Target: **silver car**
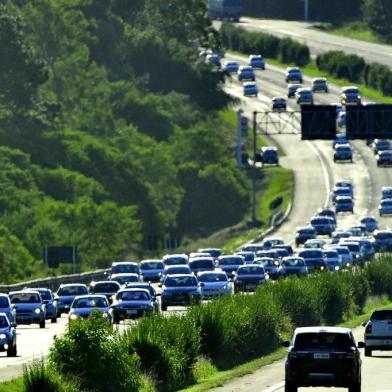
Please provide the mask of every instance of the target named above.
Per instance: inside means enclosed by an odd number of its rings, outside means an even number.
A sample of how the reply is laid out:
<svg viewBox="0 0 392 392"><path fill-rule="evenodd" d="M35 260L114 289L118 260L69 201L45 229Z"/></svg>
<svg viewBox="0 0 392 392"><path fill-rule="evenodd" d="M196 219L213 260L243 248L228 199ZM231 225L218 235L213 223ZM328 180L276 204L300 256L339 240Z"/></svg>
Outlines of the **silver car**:
<svg viewBox="0 0 392 392"><path fill-rule="evenodd" d="M78 296L74 299L69 312L69 320L85 319L89 317L94 311L98 311L102 313L102 317L107 319L112 323L112 310L107 299L105 295L92 295Z"/></svg>
<svg viewBox="0 0 392 392"><path fill-rule="evenodd" d="M10 292L9 295L11 302L15 307L16 311L16 322L19 324L39 324L40 328L45 328L46 310L46 306L47 301L43 301L40 295L37 291L32 291L24 290L22 291L18 291Z"/></svg>
<svg viewBox="0 0 392 392"><path fill-rule="evenodd" d="M207 271L205 272L201 272L197 274L198 281L200 282L201 289L203 298L213 298L220 297L226 295L231 295L233 292L233 287L232 283L228 278L226 273L222 271L213 271L211 272Z"/></svg>

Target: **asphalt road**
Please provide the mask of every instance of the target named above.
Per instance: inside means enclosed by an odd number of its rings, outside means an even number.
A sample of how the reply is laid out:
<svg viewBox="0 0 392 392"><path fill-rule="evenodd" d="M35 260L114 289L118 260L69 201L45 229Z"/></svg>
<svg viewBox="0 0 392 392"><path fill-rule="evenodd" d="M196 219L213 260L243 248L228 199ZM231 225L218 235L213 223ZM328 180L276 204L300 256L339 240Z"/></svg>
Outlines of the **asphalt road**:
<svg viewBox="0 0 392 392"><path fill-rule="evenodd" d="M392 46L372 43L357 40L341 36L333 35L312 28L310 23L293 21L258 19L243 17L238 25L248 30L266 32L281 37L290 37L298 41L305 43L309 46L312 55L317 55L324 52L332 50L340 50L346 53L355 54L364 58L368 63L375 62L392 67Z"/></svg>
<svg viewBox="0 0 392 392"><path fill-rule="evenodd" d="M274 235L280 235L288 242L292 241L296 227L304 225L317 210L318 208L329 204L329 193L335 180L346 178L353 180L355 188L355 214L340 215L338 219L338 226L342 228L355 224L359 216L369 213L377 215L377 208L381 186L392 185L392 169L377 168L373 154L364 142L354 142L355 155L353 164L334 164L332 158L332 151L331 142L325 141L305 142L300 140L297 128L296 133L287 134L271 135L272 140L283 148L286 155L281 158L281 164L294 170L296 185L292 211L287 221L277 231ZM0 380L6 380L21 374L23 365L36 358L47 355L55 335L60 335L66 328L67 320L64 314L57 324L47 323L46 329L41 329L37 326L18 326L18 358L7 358L4 353L0 354ZM279 68L271 67L267 65L267 71L257 71L257 80L261 94L256 98L244 98L242 94L242 88L235 77L232 82L227 82L226 88L228 92L242 99L243 107L248 116L255 110L264 111L270 107L270 97L275 96L286 96L286 86L282 72ZM240 384L245 384L250 388L263 388L281 382L281 362L260 371L261 375L249 384L242 379L236 382ZM315 103L336 102L339 91L337 87L331 86L330 94L317 94ZM381 227L386 227L390 222L389 218L381 218ZM298 110L296 103L290 100L289 110ZM364 374L364 378L371 381L374 376L372 372ZM237 386L229 384L223 391L236 390ZM382 362L382 359L371 359L370 363ZM364 389L365 392L375 391L375 389ZM309 83L310 79L305 78L305 84ZM177 311L170 307L169 312ZM392 380L388 386L392 386ZM245 389L250 391L254 389Z"/></svg>

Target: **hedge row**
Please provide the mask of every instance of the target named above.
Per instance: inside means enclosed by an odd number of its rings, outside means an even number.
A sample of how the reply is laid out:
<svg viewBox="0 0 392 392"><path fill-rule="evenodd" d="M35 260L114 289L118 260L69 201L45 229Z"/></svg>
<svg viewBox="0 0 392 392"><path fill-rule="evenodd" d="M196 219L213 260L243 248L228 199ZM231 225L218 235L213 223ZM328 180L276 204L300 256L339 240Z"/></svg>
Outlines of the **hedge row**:
<svg viewBox="0 0 392 392"><path fill-rule="evenodd" d="M154 316L141 319L136 326L121 334L110 328L99 316L90 320L71 323L67 332L56 340L50 354L49 367L58 376L66 377L70 383L74 378L81 389L88 391L140 391L144 373L148 374L155 382L159 390L174 390L194 382L193 368L199 357L208 357L214 366L223 369L272 352L278 347L281 340L290 337L295 327L302 326L338 323L353 315L361 312L369 295L388 295L392 300L392 257L371 262L365 269L353 272L329 273L314 275L304 279L290 278L259 288L254 295L237 295L192 308L183 315ZM51 372L37 372L42 378L53 377ZM28 392L39 390L29 387Z"/></svg>
<svg viewBox="0 0 392 392"><path fill-rule="evenodd" d="M392 95L392 71L389 67L376 63L367 64L362 57L354 55L348 55L341 51L330 51L317 56L316 60L316 64L319 69L328 73L338 78L342 78L354 83L362 83L380 91L385 95Z"/></svg>
<svg viewBox="0 0 392 392"><path fill-rule="evenodd" d="M310 52L307 46L289 38L279 38L268 34L257 32L250 32L241 28L237 28L230 24L223 24L220 30L221 40L226 49L229 49L248 54L261 54L265 57L278 59L285 63L293 63L299 66L304 66L310 62Z"/></svg>

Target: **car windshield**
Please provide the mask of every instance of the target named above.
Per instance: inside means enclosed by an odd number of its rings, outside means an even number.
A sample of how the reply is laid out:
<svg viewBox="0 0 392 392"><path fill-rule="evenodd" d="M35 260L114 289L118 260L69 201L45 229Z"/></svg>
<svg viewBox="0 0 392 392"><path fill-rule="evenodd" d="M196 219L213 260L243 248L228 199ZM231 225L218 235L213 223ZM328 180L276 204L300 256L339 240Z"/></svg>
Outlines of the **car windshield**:
<svg viewBox="0 0 392 392"><path fill-rule="evenodd" d="M314 234L314 230L308 229L302 229L297 232L300 234L307 234L311 235Z"/></svg>
<svg viewBox="0 0 392 392"><path fill-rule="evenodd" d="M389 310L379 310L374 312L371 317L371 320L376 320L380 321L385 320L392 321L392 310L387 309Z"/></svg>
<svg viewBox="0 0 392 392"><path fill-rule="evenodd" d="M349 146L341 146L337 147L337 150L340 151L348 152L352 150L351 149Z"/></svg>
<svg viewBox="0 0 392 392"><path fill-rule="evenodd" d="M178 266L180 267L175 267L167 268L165 272L166 275L181 274L187 274L192 272L188 266Z"/></svg>
<svg viewBox="0 0 392 392"><path fill-rule="evenodd" d="M165 259L164 263L166 264L164 265L185 265L187 264L187 260L185 258L181 257L172 257Z"/></svg>
<svg viewBox="0 0 392 392"><path fill-rule="evenodd" d="M247 266L247 267L239 269L238 271L238 275L261 275L265 273L264 269L260 266Z"/></svg>
<svg viewBox="0 0 392 392"><path fill-rule="evenodd" d="M352 341L349 335L344 333L335 333L322 332L318 333L301 333L296 336L294 344L294 348L298 350L348 350L355 345Z"/></svg>
<svg viewBox="0 0 392 392"><path fill-rule="evenodd" d="M0 297L0 308L8 308L9 306L9 302L8 298L4 297Z"/></svg>
<svg viewBox="0 0 392 392"><path fill-rule="evenodd" d="M139 266L135 264L127 264L123 263L125 264L118 264L111 267L112 274L123 273L139 273Z"/></svg>
<svg viewBox="0 0 392 392"><path fill-rule="evenodd" d="M76 299L71 307L76 308L101 308L108 307L108 303L106 299L107 298L102 298L99 297L95 298L84 298Z"/></svg>
<svg viewBox="0 0 392 392"><path fill-rule="evenodd" d="M242 265L243 263L243 259L240 257L234 257L230 258L224 258L219 260L219 264L220 266L237 265Z"/></svg>
<svg viewBox="0 0 392 392"><path fill-rule="evenodd" d="M273 150L267 150L263 152L263 154L264 156L275 157L277 156L277 152Z"/></svg>
<svg viewBox="0 0 392 392"><path fill-rule="evenodd" d="M213 261L209 259L197 259L199 260L194 260L189 263L189 265L190 267L195 269L202 268L214 268Z"/></svg>
<svg viewBox="0 0 392 392"><path fill-rule="evenodd" d="M283 265L286 267L293 267L304 266L304 261L300 259L288 259L283 262Z"/></svg>
<svg viewBox="0 0 392 392"><path fill-rule="evenodd" d="M383 232L381 233L377 233L375 236L376 239L384 240L388 239L392 239L392 231L391 233L387 233Z"/></svg>
<svg viewBox="0 0 392 392"><path fill-rule="evenodd" d="M131 274L133 275L128 275L116 276L111 279L114 280L121 284L123 284L127 282L135 282L139 281L139 278L137 274Z"/></svg>
<svg viewBox="0 0 392 392"><path fill-rule="evenodd" d="M324 254L324 256L330 258L334 258L338 257L338 253L335 251L325 251Z"/></svg>
<svg viewBox="0 0 392 392"><path fill-rule="evenodd" d="M46 290L39 290L40 295L43 300L48 300L48 301L52 300L52 295L50 291Z"/></svg>
<svg viewBox="0 0 392 392"><path fill-rule="evenodd" d="M311 220L311 224L329 224L331 222L328 218L316 217L318 218L314 218Z"/></svg>
<svg viewBox="0 0 392 392"><path fill-rule="evenodd" d="M124 291L119 293L118 295L118 299L120 299L123 301L147 301L151 299L150 295L146 292L141 290L139 291Z"/></svg>
<svg viewBox="0 0 392 392"><path fill-rule="evenodd" d="M60 296L75 296L80 295L87 294L87 290L86 287L82 286L67 286L59 289L57 294Z"/></svg>
<svg viewBox="0 0 392 392"><path fill-rule="evenodd" d="M355 88L348 88L350 89L345 89L343 93L348 94L359 94L359 90Z"/></svg>
<svg viewBox="0 0 392 392"><path fill-rule="evenodd" d="M392 204L392 199L390 200L384 200L380 203L384 206L391 206Z"/></svg>
<svg viewBox="0 0 392 392"><path fill-rule="evenodd" d="M342 255L347 254L349 254L350 253L348 248L337 248L337 252Z"/></svg>
<svg viewBox="0 0 392 392"><path fill-rule="evenodd" d="M176 287L193 286L197 286L197 280L195 277L191 276L180 276L182 277L176 276L168 276L165 280L164 284L168 287Z"/></svg>
<svg viewBox="0 0 392 392"><path fill-rule="evenodd" d="M143 270L157 270L165 268L163 262L159 261L157 262L148 262L142 263L140 267L142 271Z"/></svg>
<svg viewBox="0 0 392 392"><path fill-rule="evenodd" d="M7 328L9 325L7 318L3 316L0 316L0 328Z"/></svg>
<svg viewBox="0 0 392 392"><path fill-rule="evenodd" d="M349 252L358 252L360 251L360 247L359 244L354 244L347 243L343 244L351 251Z"/></svg>
<svg viewBox="0 0 392 392"><path fill-rule="evenodd" d="M31 293L27 292L25 293L18 293L12 294L10 295L10 299L13 304L18 303L41 303L41 299L38 293Z"/></svg>
<svg viewBox="0 0 392 392"><path fill-rule="evenodd" d="M210 274L203 274L198 277L198 280L201 282L226 282L228 279L226 274L224 273L212 273Z"/></svg>
<svg viewBox="0 0 392 392"><path fill-rule="evenodd" d="M103 283L100 283L93 286L92 285L91 291L95 293L116 292L119 290L119 285L115 283L111 282L105 283L107 282Z"/></svg>
<svg viewBox="0 0 392 392"><path fill-rule="evenodd" d="M305 250L299 253L300 256L306 258L322 258L322 251L320 250Z"/></svg>
<svg viewBox="0 0 392 392"><path fill-rule="evenodd" d="M349 195L351 194L351 190L348 188L339 188L334 191L335 194L344 195Z"/></svg>

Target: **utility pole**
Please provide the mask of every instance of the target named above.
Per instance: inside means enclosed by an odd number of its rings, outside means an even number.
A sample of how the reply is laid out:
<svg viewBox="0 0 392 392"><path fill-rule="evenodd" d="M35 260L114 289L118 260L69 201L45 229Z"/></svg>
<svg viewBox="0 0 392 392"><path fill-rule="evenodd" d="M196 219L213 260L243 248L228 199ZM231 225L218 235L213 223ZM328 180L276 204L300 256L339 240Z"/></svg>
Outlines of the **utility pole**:
<svg viewBox="0 0 392 392"><path fill-rule="evenodd" d="M257 176L256 167L256 159L255 161L257 146L257 142L256 138L257 130L257 111L253 111L253 156L252 177L252 222L255 226L257 221L256 216L256 174Z"/></svg>
<svg viewBox="0 0 392 392"><path fill-rule="evenodd" d="M237 112L237 149L236 153L237 161L237 165L240 169L241 168L243 167L242 162L242 116L243 110L240 108Z"/></svg>
<svg viewBox="0 0 392 392"><path fill-rule="evenodd" d="M307 21L308 21L309 17L309 0L304 0L304 20Z"/></svg>

